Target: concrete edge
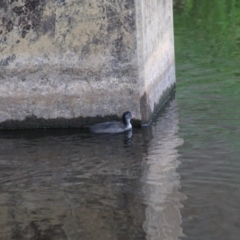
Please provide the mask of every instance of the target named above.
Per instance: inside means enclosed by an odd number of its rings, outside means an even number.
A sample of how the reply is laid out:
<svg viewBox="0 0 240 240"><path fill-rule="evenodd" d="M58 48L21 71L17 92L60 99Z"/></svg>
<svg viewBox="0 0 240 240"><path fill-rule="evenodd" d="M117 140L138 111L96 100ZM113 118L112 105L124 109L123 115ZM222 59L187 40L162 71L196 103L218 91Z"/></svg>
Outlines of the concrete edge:
<svg viewBox="0 0 240 240"><path fill-rule="evenodd" d="M0 123L0 131L3 130L13 130L34 129L50 129L71 128L82 128L82 129L86 128L91 125L98 123L107 121L120 120L120 118L116 115L107 115L107 116L85 117L80 117L68 119L64 118L46 119L42 118L38 118L35 116L27 117L23 120L7 120L3 122ZM142 126L141 125L140 121L135 119L131 122L133 122L133 126L138 127Z"/></svg>
<svg viewBox="0 0 240 240"><path fill-rule="evenodd" d="M149 122L143 123L140 125L143 127L145 127L149 125L155 117L157 115L163 110L164 110L165 105L170 101L175 94L176 90L176 83L173 83L171 87L167 88L163 93L158 103L154 105L154 108L151 114L150 113L150 117L148 121Z"/></svg>
<svg viewBox="0 0 240 240"><path fill-rule="evenodd" d="M46 119L42 118L38 118L35 116L27 117L23 120L7 120L0 123L0 130L10 130L33 129L43 129L78 128L86 128L91 125L98 123L107 121L120 120L120 118L116 115L106 115L108 116L85 117L80 117L68 119L64 118ZM133 127L138 127L136 128L143 127L147 126L151 123L155 116L159 114L159 112L163 110L166 104L169 100L175 93L176 88L174 83L171 88L166 89L164 93L160 99L159 103L154 106L154 110L149 121L143 125L139 119L133 119L132 122Z"/></svg>

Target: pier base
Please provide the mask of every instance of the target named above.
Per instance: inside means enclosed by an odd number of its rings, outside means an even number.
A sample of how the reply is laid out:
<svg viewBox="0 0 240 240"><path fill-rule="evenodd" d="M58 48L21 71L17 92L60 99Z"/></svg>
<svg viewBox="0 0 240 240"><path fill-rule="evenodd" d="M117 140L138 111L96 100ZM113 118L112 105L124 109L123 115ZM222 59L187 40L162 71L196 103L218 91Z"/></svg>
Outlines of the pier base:
<svg viewBox="0 0 240 240"><path fill-rule="evenodd" d="M59 127L81 127L106 118L116 118L121 116L123 111L130 110L143 124L148 122L156 110L165 100L174 87L175 79L172 0L158 0L121 0L102 1L96 0L85 1L69 0L35 0L9 1L3 0L0 4L0 123L0 129Z"/></svg>

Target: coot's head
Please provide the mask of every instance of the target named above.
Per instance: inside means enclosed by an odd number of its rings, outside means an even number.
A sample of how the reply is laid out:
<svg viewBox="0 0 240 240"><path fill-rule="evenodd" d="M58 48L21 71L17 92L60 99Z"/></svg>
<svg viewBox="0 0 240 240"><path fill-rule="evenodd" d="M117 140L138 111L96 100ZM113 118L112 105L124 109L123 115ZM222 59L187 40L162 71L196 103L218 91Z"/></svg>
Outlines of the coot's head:
<svg viewBox="0 0 240 240"><path fill-rule="evenodd" d="M132 113L129 111L127 111L123 113L122 117L122 121L125 125L129 125L128 124L132 118Z"/></svg>

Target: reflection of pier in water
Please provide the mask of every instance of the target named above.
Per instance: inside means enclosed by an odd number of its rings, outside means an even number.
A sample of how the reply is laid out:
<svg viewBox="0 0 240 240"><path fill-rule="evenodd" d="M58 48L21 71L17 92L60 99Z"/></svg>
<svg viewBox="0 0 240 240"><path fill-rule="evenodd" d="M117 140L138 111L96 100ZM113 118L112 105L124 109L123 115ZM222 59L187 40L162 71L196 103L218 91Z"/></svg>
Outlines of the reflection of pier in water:
<svg viewBox="0 0 240 240"><path fill-rule="evenodd" d="M180 226L182 222L180 212L181 205L180 200L186 197L177 191L180 187L180 183L179 176L176 171L179 163L177 159L178 155L177 147L183 144L183 140L177 135L178 129L178 115L176 102L172 101L169 107L165 112L162 117L158 119L157 123L153 124L152 128L146 129L148 132L146 136L151 136L151 139L147 148L147 155L143 158L145 161L144 174L142 178L143 185L143 189L145 196L145 202L147 206L145 213L146 215L146 220L143 226L146 233L147 234L146 239L157 240L175 240L184 235Z"/></svg>

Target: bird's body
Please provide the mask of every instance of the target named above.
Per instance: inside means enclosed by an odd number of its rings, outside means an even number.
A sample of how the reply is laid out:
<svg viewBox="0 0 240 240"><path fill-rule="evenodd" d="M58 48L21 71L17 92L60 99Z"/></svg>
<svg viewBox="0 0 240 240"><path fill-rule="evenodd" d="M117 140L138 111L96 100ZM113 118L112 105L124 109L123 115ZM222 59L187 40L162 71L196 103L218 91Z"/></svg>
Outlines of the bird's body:
<svg viewBox="0 0 240 240"><path fill-rule="evenodd" d="M127 111L128 112L124 112L122 116L122 121L120 122L115 121L102 123L99 123L89 127L90 131L96 133L118 133L130 130L132 129L131 120L132 116L131 112Z"/></svg>

